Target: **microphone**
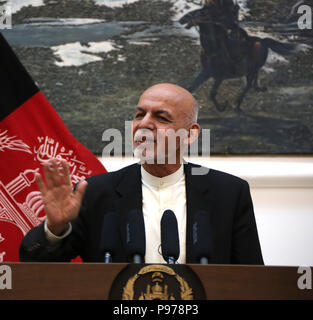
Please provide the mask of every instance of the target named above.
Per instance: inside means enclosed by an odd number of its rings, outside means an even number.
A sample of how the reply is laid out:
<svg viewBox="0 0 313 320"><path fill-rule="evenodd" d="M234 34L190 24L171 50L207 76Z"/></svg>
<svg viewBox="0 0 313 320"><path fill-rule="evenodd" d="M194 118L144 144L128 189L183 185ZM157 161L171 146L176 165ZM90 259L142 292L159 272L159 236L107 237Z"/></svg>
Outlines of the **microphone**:
<svg viewBox="0 0 313 320"><path fill-rule="evenodd" d="M108 213L104 215L103 222L102 232L101 236L100 249L103 254L104 252L104 262L106 263L110 263L112 262L112 258L116 252L117 250L118 243L120 242L119 233L119 226L117 214L113 212L108 212Z"/></svg>
<svg viewBox="0 0 313 320"><path fill-rule="evenodd" d="M175 215L172 210L166 210L163 214L161 221L161 239L162 255L165 261L166 261L170 264L175 264L180 254L179 238L177 220Z"/></svg>
<svg viewBox="0 0 313 320"><path fill-rule="evenodd" d="M143 263L145 254L146 246L145 231L144 220L142 211L137 209L138 210L132 210L128 213L126 225L126 251L128 256L132 259L133 263Z"/></svg>
<svg viewBox="0 0 313 320"><path fill-rule="evenodd" d="M212 256L213 249L212 236L212 231L210 217L209 213L205 211L197 211L194 217L194 221L192 227L192 236L193 252L195 253L196 257L200 262L200 264L208 264Z"/></svg>

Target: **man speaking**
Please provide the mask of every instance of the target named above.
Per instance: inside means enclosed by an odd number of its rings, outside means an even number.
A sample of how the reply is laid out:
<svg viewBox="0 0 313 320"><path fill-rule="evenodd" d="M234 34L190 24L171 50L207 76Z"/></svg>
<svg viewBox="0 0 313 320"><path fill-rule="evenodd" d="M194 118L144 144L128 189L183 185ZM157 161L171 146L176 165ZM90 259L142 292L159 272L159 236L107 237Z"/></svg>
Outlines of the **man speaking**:
<svg viewBox="0 0 313 320"><path fill-rule="evenodd" d="M163 83L155 85L147 89L140 97L133 121L132 136L134 155L140 158L140 163L131 165L116 171L92 177L79 183L76 189L72 190L68 165L66 161L53 159L44 165L44 179L37 173L36 180L41 192L46 214L45 222L29 231L22 241L20 248L20 261L69 261L79 255L86 262L102 262L106 253L110 254L110 262L132 262L134 242L139 247L138 251L144 263L165 263L161 242L161 222L164 212L169 211L173 212L177 221L179 252L177 263L198 263L205 258L206 263L221 264L263 264L262 256L248 183L241 179L225 173L183 162L183 151L198 138L200 127L197 121L198 106L193 96L186 90L176 85ZM138 220L130 218L130 213L137 213ZM138 241L137 235L144 235ZM137 236L137 241L131 242Z"/></svg>

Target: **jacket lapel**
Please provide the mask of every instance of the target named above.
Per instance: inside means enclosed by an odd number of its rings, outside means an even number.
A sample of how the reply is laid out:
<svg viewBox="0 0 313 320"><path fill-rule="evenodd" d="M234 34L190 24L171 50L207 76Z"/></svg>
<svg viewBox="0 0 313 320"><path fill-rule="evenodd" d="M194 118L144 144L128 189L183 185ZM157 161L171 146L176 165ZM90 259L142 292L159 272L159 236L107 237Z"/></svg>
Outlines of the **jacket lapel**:
<svg viewBox="0 0 313 320"><path fill-rule="evenodd" d="M208 173L204 176L205 175L198 175L192 174L192 168L196 168L198 166L190 163L184 165L186 184L187 221L186 234L186 263L199 263L193 252L193 225L194 221L195 213L199 211L206 211L210 216L216 211L216 207L214 195L212 188L209 182L210 173ZM208 229L208 236L212 236L212 231Z"/></svg>
<svg viewBox="0 0 313 320"><path fill-rule="evenodd" d="M141 174L140 170L141 166L137 163L126 168L125 172L117 186L115 190L117 195L115 206L120 217L120 231L122 242L125 248L126 242L126 230L127 216L130 211L134 209L138 209L142 211L142 195Z"/></svg>

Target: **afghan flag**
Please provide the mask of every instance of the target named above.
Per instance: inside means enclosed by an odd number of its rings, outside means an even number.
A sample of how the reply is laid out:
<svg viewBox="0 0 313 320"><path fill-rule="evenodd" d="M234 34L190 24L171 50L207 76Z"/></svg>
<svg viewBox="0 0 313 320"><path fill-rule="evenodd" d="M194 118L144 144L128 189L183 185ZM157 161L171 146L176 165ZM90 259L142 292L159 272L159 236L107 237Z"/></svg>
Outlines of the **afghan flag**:
<svg viewBox="0 0 313 320"><path fill-rule="evenodd" d="M19 246L23 237L29 230L42 222L45 218L44 208L39 190L35 181L35 173L40 172L43 176L42 164L52 158L63 159L67 160L70 166L72 182L73 186L81 180L94 175L107 172L98 159L85 147L74 138L61 119L34 82L0 32L0 262L9 261L13 262L19 260L18 256Z"/></svg>

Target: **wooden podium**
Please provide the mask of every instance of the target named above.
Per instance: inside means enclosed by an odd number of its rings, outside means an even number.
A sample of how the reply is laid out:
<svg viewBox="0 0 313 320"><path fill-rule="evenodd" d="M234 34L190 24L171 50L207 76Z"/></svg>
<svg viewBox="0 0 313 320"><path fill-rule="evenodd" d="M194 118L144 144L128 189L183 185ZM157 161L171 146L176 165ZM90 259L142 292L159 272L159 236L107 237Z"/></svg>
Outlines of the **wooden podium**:
<svg viewBox="0 0 313 320"><path fill-rule="evenodd" d="M12 289L0 289L0 300L64 300L78 299L97 300L108 300L111 286L119 273L128 265L126 264L82 263L4 263L11 268L12 282ZM298 289L298 280L301 275L296 267L229 265L228 265L187 265L201 281L207 300L216 299L247 299L251 300L262 299L313 299L313 290L303 289Z"/></svg>

